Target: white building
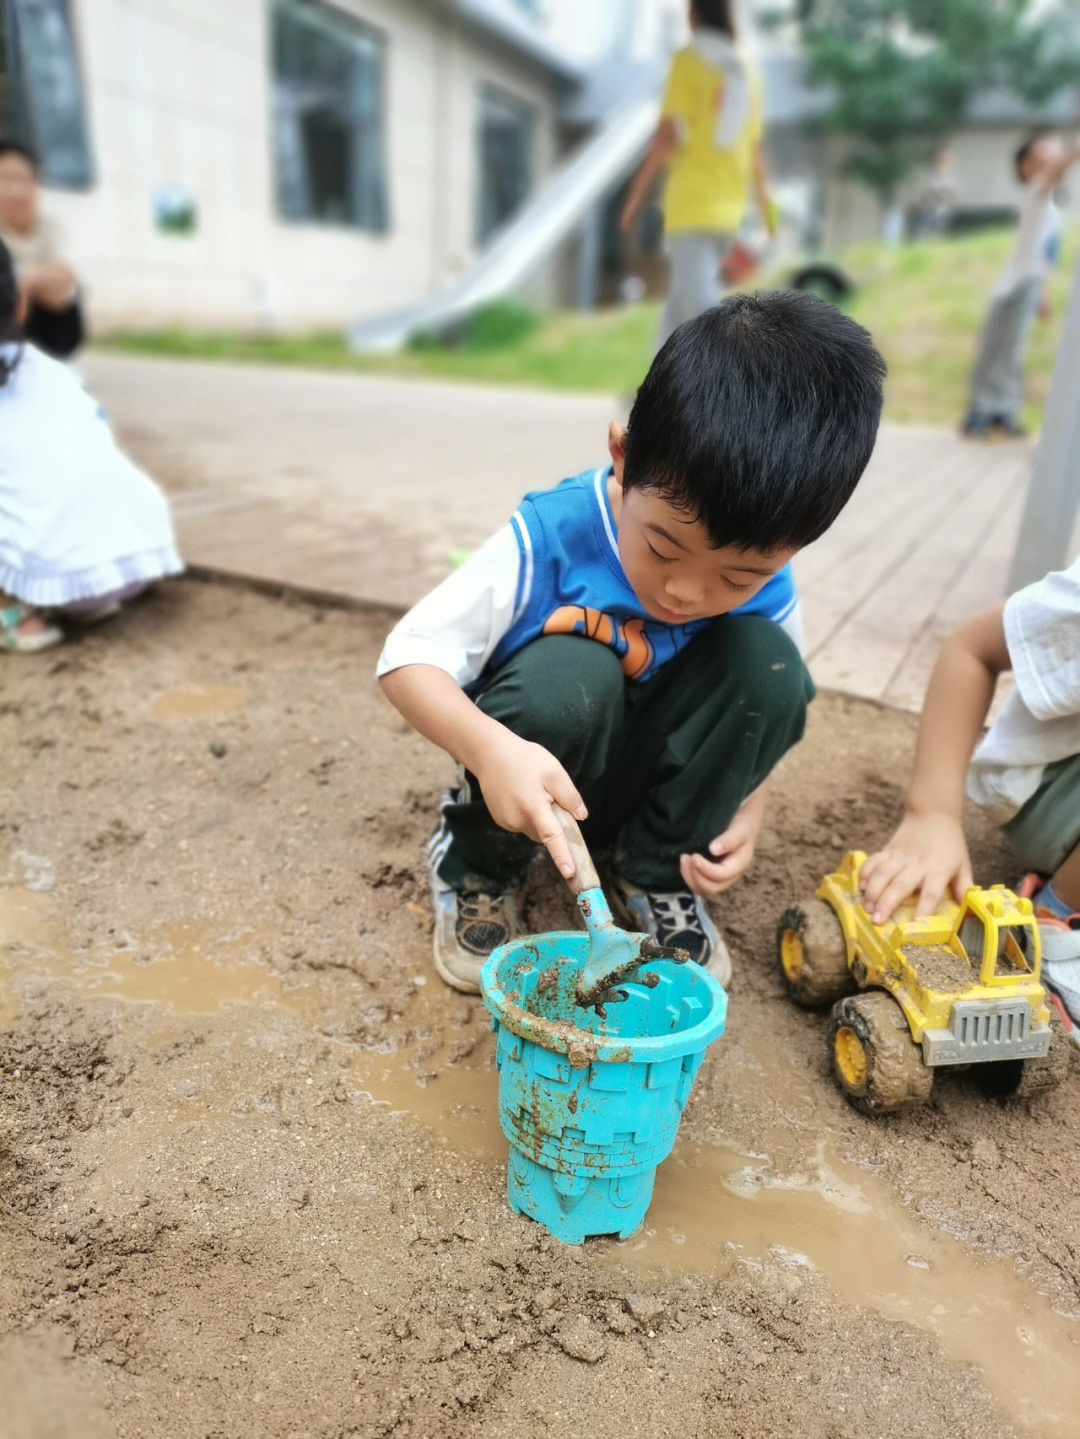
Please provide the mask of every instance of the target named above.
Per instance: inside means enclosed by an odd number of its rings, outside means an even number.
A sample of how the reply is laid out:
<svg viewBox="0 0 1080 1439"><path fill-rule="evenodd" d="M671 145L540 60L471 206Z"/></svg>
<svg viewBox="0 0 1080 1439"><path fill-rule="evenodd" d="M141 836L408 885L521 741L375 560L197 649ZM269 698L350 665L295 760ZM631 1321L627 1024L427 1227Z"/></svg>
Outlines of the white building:
<svg viewBox="0 0 1080 1439"><path fill-rule="evenodd" d="M84 281L92 328L170 324L319 326L410 300L454 277L489 232L552 167L560 145L558 113L581 65L553 43L541 0L61 0L4 0L0 7L0 104L7 101L6 127L27 135L42 160L45 208L60 224L66 252Z"/></svg>
<svg viewBox="0 0 1080 1439"><path fill-rule="evenodd" d="M42 158L46 209L60 223L65 251L83 280L91 330L178 324L206 328L334 328L441 292L466 270L489 234L540 187L567 151L603 128L629 96L659 92L670 47L685 31L686 0L17 0L0 0L0 128L27 137ZM774 39L758 49L765 79L767 139L774 176L810 196L825 247L878 231L879 219L871 194L839 178L845 142L807 129L819 102L802 87L798 53ZM635 151L602 179L577 234L529 278L529 295L582 303L615 294L629 253L614 224L618 188L634 164ZM1016 203L1008 156L1031 116L1004 97L987 101L954 139L959 212L1006 215ZM660 284L662 268L638 247L629 258ZM913 201L926 177L913 176L903 199ZM539 230L527 212L518 225L536 240ZM655 253L656 223L644 248Z"/></svg>

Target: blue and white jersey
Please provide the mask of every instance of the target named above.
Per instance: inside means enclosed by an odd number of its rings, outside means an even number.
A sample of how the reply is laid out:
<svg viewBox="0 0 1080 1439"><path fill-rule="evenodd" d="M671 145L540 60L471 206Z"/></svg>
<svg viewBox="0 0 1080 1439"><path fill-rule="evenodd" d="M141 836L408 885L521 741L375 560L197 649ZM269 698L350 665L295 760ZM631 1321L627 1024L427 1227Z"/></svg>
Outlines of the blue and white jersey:
<svg viewBox="0 0 1080 1439"><path fill-rule="evenodd" d="M619 559L616 527L607 492L608 469L602 468L566 480L551 490L529 493L507 523L457 571L416 604L389 635L376 671L381 675L408 664L428 664L449 672L466 691L474 689L489 667L496 667L542 634L578 634L612 647L629 679L647 680L695 634L715 620L709 617L671 626L647 614L628 582ZM763 615L776 621L799 643L798 603L790 566L785 566L746 602L729 613Z"/></svg>
<svg viewBox="0 0 1080 1439"><path fill-rule="evenodd" d="M607 489L608 470L597 470L564 481L554 489L528 494L511 520L521 554L514 618L492 654L490 663L496 666L542 634L576 633L606 644L616 652L629 679L647 680L712 619L707 617L672 626L649 615L629 584L619 558L616 528ZM781 621L795 608L795 593L790 569L785 567L733 613L760 614Z"/></svg>

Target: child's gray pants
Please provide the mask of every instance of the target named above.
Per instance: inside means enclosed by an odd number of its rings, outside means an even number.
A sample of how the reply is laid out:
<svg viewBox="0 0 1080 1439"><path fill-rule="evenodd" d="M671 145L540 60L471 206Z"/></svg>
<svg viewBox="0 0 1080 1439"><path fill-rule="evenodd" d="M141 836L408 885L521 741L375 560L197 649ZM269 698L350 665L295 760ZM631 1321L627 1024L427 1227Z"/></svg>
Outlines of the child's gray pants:
<svg viewBox="0 0 1080 1439"><path fill-rule="evenodd" d="M1014 817L1002 827L1014 852L1025 869L1052 875L1080 843L1080 756L1073 756L1046 766L1039 788Z"/></svg>
<svg viewBox="0 0 1080 1439"><path fill-rule="evenodd" d="M1038 303L1041 283L1037 278L1023 282L992 302L983 327L977 359L970 382L969 414L974 417L1017 422L1024 397L1024 362L1028 338Z"/></svg>
<svg viewBox="0 0 1080 1439"><path fill-rule="evenodd" d="M719 267L732 237L726 233L707 231L679 231L667 237L665 245L670 264L668 299L662 314L657 339L657 349L662 346L678 326L718 304L724 293Z"/></svg>

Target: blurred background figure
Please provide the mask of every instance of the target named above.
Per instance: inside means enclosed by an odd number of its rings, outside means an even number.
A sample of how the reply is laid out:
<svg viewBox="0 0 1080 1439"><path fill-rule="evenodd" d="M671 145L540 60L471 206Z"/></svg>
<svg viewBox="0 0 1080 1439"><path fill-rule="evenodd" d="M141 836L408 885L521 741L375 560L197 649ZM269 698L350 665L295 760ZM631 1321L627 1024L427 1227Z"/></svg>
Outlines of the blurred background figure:
<svg viewBox="0 0 1080 1439"><path fill-rule="evenodd" d="M37 162L29 149L11 138L0 138L0 236L12 256L18 285L18 318L25 336L47 354L62 358L70 356L82 341L84 331L75 274L59 253L54 225L40 213Z"/></svg>
<svg viewBox="0 0 1080 1439"><path fill-rule="evenodd" d="M84 621L105 618L160 577L181 572L168 505L159 488L118 450L99 405L86 392L77 376L66 366L18 338L19 293L10 254L0 242L0 649L35 652L59 642L64 634L52 617L68 615Z"/></svg>
<svg viewBox="0 0 1080 1439"><path fill-rule="evenodd" d="M1066 147L1057 135L1036 132L1023 141L1014 156L1015 174L1023 187L1017 237L1007 264L998 281L983 328L975 367L971 377L969 407L960 428L968 436L982 436L996 428L1016 437L1025 434L1019 414L1024 398L1024 368L1029 331L1043 295L1043 288L1059 251L1062 219L1054 194L1069 167L1080 157L1080 141Z"/></svg>
<svg viewBox="0 0 1080 1439"><path fill-rule="evenodd" d="M770 231L773 225L761 148L762 116L759 78L736 45L731 0L690 0L691 43L675 53L670 66L659 123L648 150L629 187L620 216L620 228L627 234L657 178L666 171L666 185L662 205L670 271L668 299L660 321L658 344L662 344L678 326L718 302L722 292L721 268L726 252L743 220L752 183L763 218Z"/></svg>
<svg viewBox="0 0 1080 1439"><path fill-rule="evenodd" d="M930 236L943 234L948 231L956 208L958 189L955 173L954 151L948 146L944 146L935 154L930 173L917 205L916 230L917 235Z"/></svg>

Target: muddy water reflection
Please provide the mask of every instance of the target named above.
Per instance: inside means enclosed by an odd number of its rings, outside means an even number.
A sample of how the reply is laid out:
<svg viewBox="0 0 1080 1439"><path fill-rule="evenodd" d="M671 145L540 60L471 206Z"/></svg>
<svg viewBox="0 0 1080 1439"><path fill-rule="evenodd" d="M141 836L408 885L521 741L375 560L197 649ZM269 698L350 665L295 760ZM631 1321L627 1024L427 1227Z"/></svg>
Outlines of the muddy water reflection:
<svg viewBox="0 0 1080 1439"><path fill-rule="evenodd" d="M660 1170L646 1228L625 1242L591 1241L598 1258L648 1272L724 1272L735 1264L801 1266L819 1272L842 1301L932 1332L955 1362L977 1364L1003 1413L1024 1431L1044 1439L1075 1437L1080 1406L1080 1324L1061 1315L1019 1274L1012 1260L980 1258L957 1240L915 1221L886 1184L837 1158L820 1123L806 1117L761 1137L761 1153L747 1154L725 1144L681 1140ZM203 924L160 929L101 959L72 953L51 906L52 896L0 886L0 1028L14 1016L6 981L21 971L67 980L85 994L162 1003L174 1014L211 1013L227 1005L270 1006L313 1030L326 1020L316 987L292 988L250 957L252 935L226 935ZM348 1087L391 1111L408 1115L454 1147L501 1166L507 1150L496 1121L496 1081L488 1043L451 1065L445 1039L447 997L433 984L419 986L404 1022L418 1040L389 1054L342 1044ZM481 1021L478 1008L462 1034L473 1035Z"/></svg>
<svg viewBox="0 0 1080 1439"><path fill-rule="evenodd" d="M264 966L246 957L257 941L249 931L227 934L210 924L193 922L156 927L137 939L126 935L105 954L74 951L61 925L54 917L51 897L15 888L0 888L0 954L25 955L18 967L74 983L81 992L111 996L135 1003L146 1001L164 1003L186 1014L211 1014L230 1004L264 1001L300 1013L305 1002ZM13 1001L9 995L8 1014L14 1015Z"/></svg>
<svg viewBox="0 0 1080 1439"><path fill-rule="evenodd" d="M234 713L242 707L245 694L240 687L223 685L205 686L191 684L177 687L162 692L146 708L146 717L154 721L167 722L215 718Z"/></svg>
<svg viewBox="0 0 1080 1439"><path fill-rule="evenodd" d="M1080 1324L1060 1314L1021 1276L1011 1260L981 1258L954 1238L919 1223L899 1204L893 1191L863 1170L841 1163L820 1138L813 1153L787 1168L796 1138L788 1131L766 1137L771 1154L789 1156L782 1168L766 1156L750 1159L724 1147L680 1141L660 1171L645 1230L610 1249L631 1268L700 1271L741 1261L757 1266L768 1259L820 1271L842 1301L871 1308L887 1319L906 1321L937 1336L953 1361L978 1364L990 1391L1010 1420L1041 1439L1075 1439L1080 1402Z"/></svg>

